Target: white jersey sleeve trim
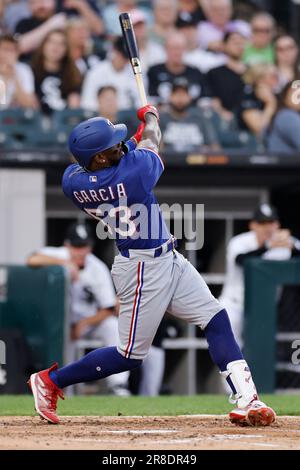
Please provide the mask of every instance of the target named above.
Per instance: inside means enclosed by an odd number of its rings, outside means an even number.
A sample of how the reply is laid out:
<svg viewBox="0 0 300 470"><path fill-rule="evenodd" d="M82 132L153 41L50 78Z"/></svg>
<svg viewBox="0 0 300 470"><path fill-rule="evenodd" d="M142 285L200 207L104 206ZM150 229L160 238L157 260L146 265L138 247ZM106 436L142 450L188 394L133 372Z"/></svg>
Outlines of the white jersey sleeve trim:
<svg viewBox="0 0 300 470"><path fill-rule="evenodd" d="M165 170L164 164L161 158L158 153L151 149L146 147L142 147L144 148L140 148L136 150L146 150L152 152L159 160L164 171L164 168Z"/></svg>

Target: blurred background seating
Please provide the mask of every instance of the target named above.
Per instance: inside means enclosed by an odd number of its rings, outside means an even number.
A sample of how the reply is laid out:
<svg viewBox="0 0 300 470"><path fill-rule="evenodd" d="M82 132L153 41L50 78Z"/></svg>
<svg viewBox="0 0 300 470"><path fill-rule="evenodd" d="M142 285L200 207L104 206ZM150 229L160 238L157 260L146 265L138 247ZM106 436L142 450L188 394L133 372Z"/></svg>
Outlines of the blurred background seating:
<svg viewBox="0 0 300 470"><path fill-rule="evenodd" d="M277 96L286 84L297 80L299 75L298 18L296 6L290 1L280 7L277 1L208 0L170 0L156 1L120 0L113 2L102 0L85 0L78 2L55 0L3 1L0 13L0 78L2 82L1 109L27 108L39 111L48 117L48 125L37 127L31 135L28 120L25 134L21 121L19 133L4 121L1 121L1 148L18 148L19 143L62 148L68 140L66 135L82 114L81 108L108 115L108 119L127 119L130 134L134 132L134 127L137 122L131 110L138 106L135 86L123 46L117 16L122 11L130 11L135 28L150 100L159 105L167 105L173 81L180 77L188 80L188 89L192 99L189 105L201 108L204 100L206 109L201 118L208 119L207 126L215 126L216 146L227 151L243 148L250 151L268 151L264 137L277 111ZM115 88L115 111L109 114L101 100L102 88ZM59 111L67 112L60 116Z"/></svg>

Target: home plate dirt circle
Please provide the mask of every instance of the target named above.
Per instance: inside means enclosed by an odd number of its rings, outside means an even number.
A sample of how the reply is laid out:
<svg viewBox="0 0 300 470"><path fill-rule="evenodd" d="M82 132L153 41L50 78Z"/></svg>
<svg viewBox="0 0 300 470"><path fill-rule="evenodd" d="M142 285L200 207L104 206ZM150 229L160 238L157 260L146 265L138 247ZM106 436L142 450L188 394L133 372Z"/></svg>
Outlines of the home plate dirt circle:
<svg viewBox="0 0 300 470"><path fill-rule="evenodd" d="M123 450L128 449L137 450L142 449L168 450L177 449L186 450L209 449L253 449L257 450L288 449L300 449L300 417L278 417L276 423L267 428L240 428L232 425L226 416L204 415L195 416L159 417L67 417L62 417L60 425L49 425L38 417L0 417L0 449L82 449Z"/></svg>

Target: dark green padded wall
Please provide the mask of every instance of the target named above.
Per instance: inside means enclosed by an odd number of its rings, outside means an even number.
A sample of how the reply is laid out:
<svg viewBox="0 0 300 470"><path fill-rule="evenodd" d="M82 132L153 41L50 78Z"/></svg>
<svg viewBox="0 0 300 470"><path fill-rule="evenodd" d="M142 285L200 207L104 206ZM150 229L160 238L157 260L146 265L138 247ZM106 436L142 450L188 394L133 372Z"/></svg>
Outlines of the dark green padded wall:
<svg viewBox="0 0 300 470"><path fill-rule="evenodd" d="M7 271L7 297L0 302L0 327L10 327L19 328L25 336L31 348L36 368L45 368L55 361L63 364L63 356L65 329L65 319L66 291L67 283L64 270L58 266L38 268L32 268L21 266L8 266Z"/></svg>
<svg viewBox="0 0 300 470"><path fill-rule="evenodd" d="M277 307L276 303L278 287L285 284L294 285L300 284L300 261L296 259L292 259L288 261L269 261L256 258L257 259L248 260L245 266L245 332L244 337L245 341L244 352L252 371L258 390L266 393L273 392L275 389L276 369L276 344L277 322Z"/></svg>

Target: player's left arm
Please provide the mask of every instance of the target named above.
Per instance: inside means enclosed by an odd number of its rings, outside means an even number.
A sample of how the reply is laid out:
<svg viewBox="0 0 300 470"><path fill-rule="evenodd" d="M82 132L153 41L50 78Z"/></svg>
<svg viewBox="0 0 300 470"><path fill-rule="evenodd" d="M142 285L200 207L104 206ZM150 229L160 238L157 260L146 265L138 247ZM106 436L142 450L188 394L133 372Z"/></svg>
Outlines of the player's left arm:
<svg viewBox="0 0 300 470"><path fill-rule="evenodd" d="M153 106L147 105L139 109L137 115L144 127L140 137L140 140L134 152L132 152L132 162L134 166L134 171L138 172L141 184L147 193L153 189L164 170L164 165L162 160L158 153L161 139L161 132L159 124L159 115L157 109Z"/></svg>
<svg viewBox="0 0 300 470"><path fill-rule="evenodd" d="M146 124L144 132L141 140L137 147L138 148L147 148L157 153L159 152L159 147L161 140L161 136L162 136L157 117L150 113L147 113L146 118Z"/></svg>
<svg viewBox="0 0 300 470"><path fill-rule="evenodd" d="M159 114L157 110L153 105L147 105L139 109L137 115L140 120L145 123L145 127L142 136L141 140L136 148L147 148L157 153L159 152L159 147L161 140L162 135L159 124Z"/></svg>

